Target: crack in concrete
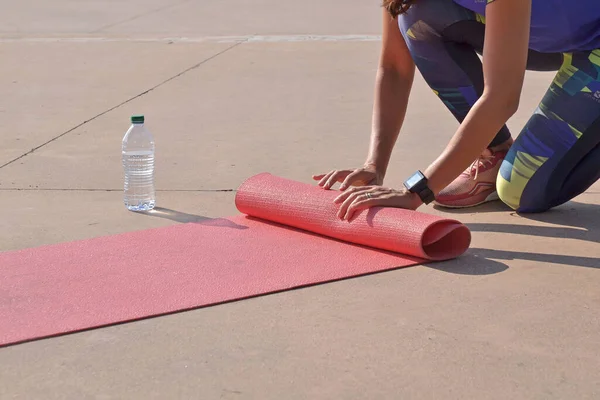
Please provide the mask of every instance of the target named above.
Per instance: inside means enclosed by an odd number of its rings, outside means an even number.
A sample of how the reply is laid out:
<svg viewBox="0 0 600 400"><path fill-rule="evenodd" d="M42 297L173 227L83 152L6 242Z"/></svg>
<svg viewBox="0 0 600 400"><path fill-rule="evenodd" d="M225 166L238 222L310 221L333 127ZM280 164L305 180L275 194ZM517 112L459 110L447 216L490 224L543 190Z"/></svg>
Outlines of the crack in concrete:
<svg viewBox="0 0 600 400"><path fill-rule="evenodd" d="M23 154L11 160L0 166L1 169L23 158L41 148L59 139L98 118L105 115L114 110L139 98L172 81L197 68L223 54L246 42L244 41L239 41L234 44L194 65L175 75L144 91L102 112L49 140L35 147Z"/></svg>

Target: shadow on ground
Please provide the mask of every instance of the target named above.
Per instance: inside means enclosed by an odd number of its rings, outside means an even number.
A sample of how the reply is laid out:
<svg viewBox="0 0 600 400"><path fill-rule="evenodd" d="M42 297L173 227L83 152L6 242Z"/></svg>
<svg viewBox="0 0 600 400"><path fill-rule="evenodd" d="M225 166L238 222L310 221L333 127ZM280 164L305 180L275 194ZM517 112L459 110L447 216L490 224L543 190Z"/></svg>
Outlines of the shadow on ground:
<svg viewBox="0 0 600 400"><path fill-rule="evenodd" d="M224 218L212 218L199 215L185 213L167 208L157 207L152 210L143 213L143 214L154 217L166 219L183 224L190 223L196 223L206 225L214 226L237 229L247 229L249 228Z"/></svg>
<svg viewBox="0 0 600 400"><path fill-rule="evenodd" d="M462 256L452 260L441 262L423 264L425 266L439 271L462 275L490 275L502 272L509 268L506 264L489 258L496 258L479 252L474 249L470 249Z"/></svg>
<svg viewBox="0 0 600 400"><path fill-rule="evenodd" d="M486 214L500 212L509 212L513 211L512 209L501 201L491 201L478 206L470 208L458 208L454 209L443 207L437 205L433 205L434 209L445 213L452 214Z"/></svg>
<svg viewBox="0 0 600 400"><path fill-rule="evenodd" d="M149 216L166 219L176 222L181 223L197 223L206 222L212 220L212 218L201 216L200 215L190 214L166 208L157 207L152 210L145 212L144 214Z"/></svg>
<svg viewBox="0 0 600 400"><path fill-rule="evenodd" d="M506 214L507 223L470 223L466 224L472 232L496 232L517 235L580 240L600 244L600 209L600 205L574 202L569 203L543 213L535 214L519 214L512 212ZM489 274L501 272L509 267L497 260L524 260L600 269L600 245L599 246L599 257L590 257L511 251L477 248L471 248L466 255L458 259L438 265L429 265L429 267L451 273L475 275ZM535 226L511 223L512 218L541 222L556 226ZM509 208L498 202L487 206L485 211L479 212L500 211L505 211ZM470 211L459 209L458 213L466 213Z"/></svg>
<svg viewBox="0 0 600 400"><path fill-rule="evenodd" d="M589 241L593 243L600 243L600 205L572 202L541 214L517 214L500 202L492 202L477 208L476 213L506 212L506 223L470 223L466 224L472 232L496 232L516 235L571 239ZM424 264L428 267L445 272L464 275L489 275L502 272L510 268L499 260L523 260L593 268L600 268L600 257L582 257L574 256L499 250L480 248L470 248L467 253L456 259L444 262ZM215 219L199 215L190 214L166 208L158 207L144 214L154 217L167 219L179 223L210 223L221 224L224 219ZM511 223L512 218L518 218L550 224L557 226L535 226ZM468 210L453 210L449 213L461 214L474 213L473 209ZM245 228L237 224L238 230Z"/></svg>

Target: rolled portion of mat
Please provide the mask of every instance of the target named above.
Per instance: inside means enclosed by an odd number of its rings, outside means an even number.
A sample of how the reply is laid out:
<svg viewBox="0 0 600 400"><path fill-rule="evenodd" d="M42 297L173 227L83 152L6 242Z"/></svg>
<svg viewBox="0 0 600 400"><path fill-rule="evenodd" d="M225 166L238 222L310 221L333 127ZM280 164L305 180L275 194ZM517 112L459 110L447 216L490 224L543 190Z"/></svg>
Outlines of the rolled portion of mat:
<svg viewBox="0 0 600 400"><path fill-rule="evenodd" d="M264 173L249 178L239 188L235 200L238 210L248 216L270 221L352 243L431 260L445 260L457 257L464 253L470 245L471 237L469 229L458 221L410 210L386 207L376 207L362 212L350 222L341 220L336 216L339 206L333 202L339 191L325 190L317 186L289 180Z"/></svg>

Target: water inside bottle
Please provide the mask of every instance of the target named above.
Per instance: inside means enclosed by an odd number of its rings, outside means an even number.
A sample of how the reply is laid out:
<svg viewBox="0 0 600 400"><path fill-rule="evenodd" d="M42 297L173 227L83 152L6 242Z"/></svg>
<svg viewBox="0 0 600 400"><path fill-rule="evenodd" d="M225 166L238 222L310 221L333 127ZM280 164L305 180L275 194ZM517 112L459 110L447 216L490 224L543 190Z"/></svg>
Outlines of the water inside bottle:
<svg viewBox="0 0 600 400"><path fill-rule="evenodd" d="M154 173L154 153L149 149L144 151L123 151L122 156L125 170L124 201L127 208L131 211L147 211L153 209L155 205L155 192L153 175Z"/></svg>

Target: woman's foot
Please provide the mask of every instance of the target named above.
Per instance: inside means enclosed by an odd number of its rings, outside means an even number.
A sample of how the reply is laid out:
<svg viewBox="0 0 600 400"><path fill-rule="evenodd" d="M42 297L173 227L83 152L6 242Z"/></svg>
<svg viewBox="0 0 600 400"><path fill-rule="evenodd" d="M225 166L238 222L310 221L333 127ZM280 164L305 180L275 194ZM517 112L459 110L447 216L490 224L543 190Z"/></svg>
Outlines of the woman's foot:
<svg viewBox="0 0 600 400"><path fill-rule="evenodd" d="M501 165L512 143L512 138L510 141L493 149L488 149L476 160L457 178L447 187L438 194L434 203L440 206L448 208L462 208L473 207L490 201L497 200L498 196L496 190L496 180Z"/></svg>

